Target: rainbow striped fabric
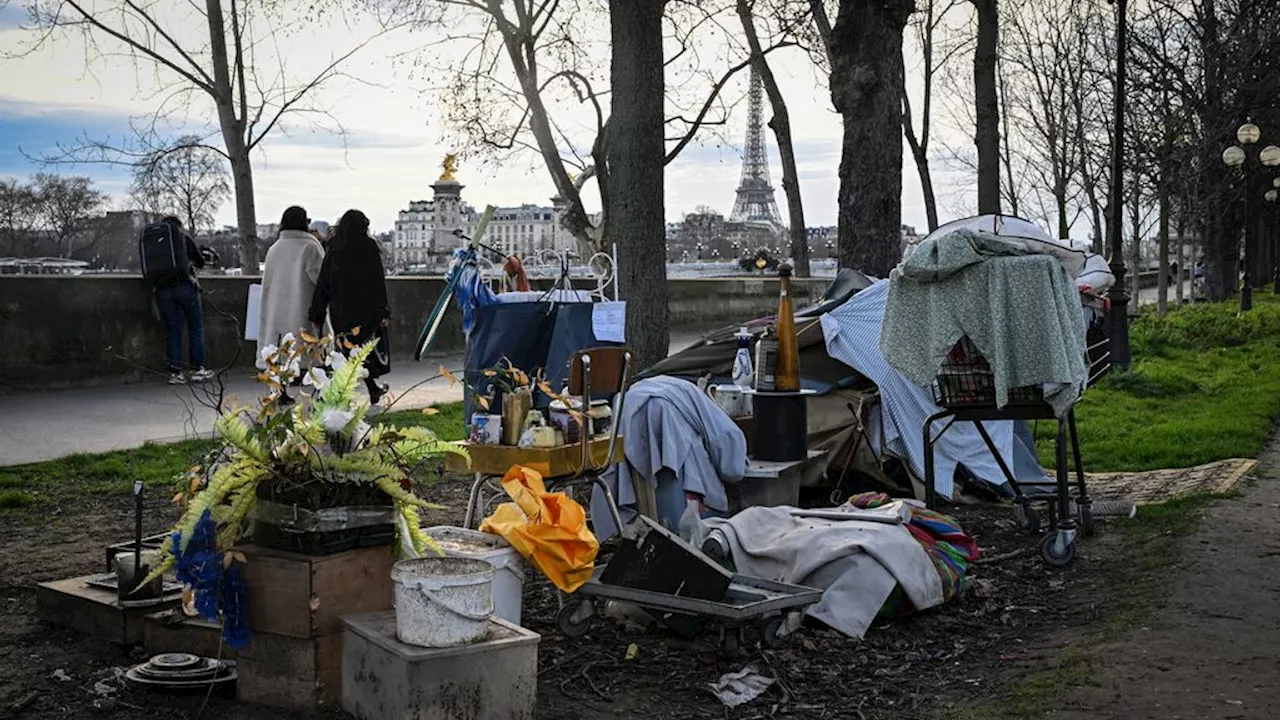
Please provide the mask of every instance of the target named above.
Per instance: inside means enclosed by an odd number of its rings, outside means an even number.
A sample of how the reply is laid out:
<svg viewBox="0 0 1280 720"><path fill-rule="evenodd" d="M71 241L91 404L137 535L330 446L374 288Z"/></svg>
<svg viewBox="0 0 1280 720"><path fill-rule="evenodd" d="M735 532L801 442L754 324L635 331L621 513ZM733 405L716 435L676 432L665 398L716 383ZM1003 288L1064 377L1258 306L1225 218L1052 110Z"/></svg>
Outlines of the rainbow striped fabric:
<svg viewBox="0 0 1280 720"><path fill-rule="evenodd" d="M968 566L980 556L976 541L965 533L957 522L949 516L927 509L913 506L907 529L922 546L933 562L942 582L944 598L949 601L962 594ZM893 594L880 613L882 617L896 617L914 612L914 608L899 588ZM888 494L875 492L855 494L848 500L848 504L863 509L876 508L894 501Z"/></svg>

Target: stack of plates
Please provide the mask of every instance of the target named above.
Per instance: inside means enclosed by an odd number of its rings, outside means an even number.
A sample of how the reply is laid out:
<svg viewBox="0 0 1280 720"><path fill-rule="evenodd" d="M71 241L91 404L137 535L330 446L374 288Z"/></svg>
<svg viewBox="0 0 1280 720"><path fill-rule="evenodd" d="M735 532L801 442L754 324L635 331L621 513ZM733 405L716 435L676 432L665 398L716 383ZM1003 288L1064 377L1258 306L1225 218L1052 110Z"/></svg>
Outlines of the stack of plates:
<svg viewBox="0 0 1280 720"><path fill-rule="evenodd" d="M212 685L223 685L234 682L237 677L234 664L184 653L168 653L155 656L148 661L127 671L125 677L128 682L136 687L163 690L205 689Z"/></svg>

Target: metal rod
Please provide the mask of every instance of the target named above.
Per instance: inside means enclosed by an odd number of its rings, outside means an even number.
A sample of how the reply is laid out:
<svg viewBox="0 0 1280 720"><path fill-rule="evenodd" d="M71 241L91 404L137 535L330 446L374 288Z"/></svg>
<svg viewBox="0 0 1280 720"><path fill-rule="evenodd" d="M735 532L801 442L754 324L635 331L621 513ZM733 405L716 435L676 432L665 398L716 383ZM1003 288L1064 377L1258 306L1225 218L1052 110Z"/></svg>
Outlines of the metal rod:
<svg viewBox="0 0 1280 720"><path fill-rule="evenodd" d="M1114 128L1112 149L1110 225L1110 268L1115 280L1107 295L1111 303L1108 315L1108 335L1111 341L1114 355L1113 365L1126 369L1131 363L1130 345L1128 334L1128 309L1129 296L1126 289L1125 280L1127 272L1123 257L1123 215L1124 199L1123 188L1124 132L1127 38L1127 0L1114 0L1117 10L1116 41L1117 62L1114 101Z"/></svg>
<svg viewBox="0 0 1280 720"><path fill-rule="evenodd" d="M142 527L143 499L142 492L144 484L140 481L135 481L134 487L135 503L135 527L134 550L134 571L130 583L130 592L136 591L140 586L140 580L146 577L141 572Z"/></svg>

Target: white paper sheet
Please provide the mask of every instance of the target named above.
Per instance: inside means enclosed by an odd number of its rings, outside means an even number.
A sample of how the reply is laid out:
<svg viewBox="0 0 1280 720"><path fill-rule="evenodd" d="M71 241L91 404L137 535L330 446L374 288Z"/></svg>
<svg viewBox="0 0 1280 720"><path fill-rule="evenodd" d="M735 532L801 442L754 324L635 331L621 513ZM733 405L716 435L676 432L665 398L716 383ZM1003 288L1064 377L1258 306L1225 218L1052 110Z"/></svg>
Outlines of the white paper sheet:
<svg viewBox="0 0 1280 720"><path fill-rule="evenodd" d="M262 286L259 282L249 285L246 313L245 317L244 340L256 341L259 329L261 310L261 296Z"/></svg>
<svg viewBox="0 0 1280 720"><path fill-rule="evenodd" d="M595 303L592 308L592 332L597 341L604 342L625 343L626 301L620 301Z"/></svg>

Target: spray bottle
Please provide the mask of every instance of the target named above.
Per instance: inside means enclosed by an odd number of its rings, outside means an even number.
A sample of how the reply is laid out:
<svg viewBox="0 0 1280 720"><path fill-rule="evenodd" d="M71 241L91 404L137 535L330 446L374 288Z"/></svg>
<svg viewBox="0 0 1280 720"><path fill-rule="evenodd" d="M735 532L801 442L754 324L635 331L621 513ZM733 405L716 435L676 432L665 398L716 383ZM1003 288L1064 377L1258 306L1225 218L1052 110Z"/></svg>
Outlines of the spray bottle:
<svg viewBox="0 0 1280 720"><path fill-rule="evenodd" d="M754 374L750 354L750 347L752 336L743 326L735 336L737 348L732 373L732 383L740 388L748 388L752 386Z"/></svg>

